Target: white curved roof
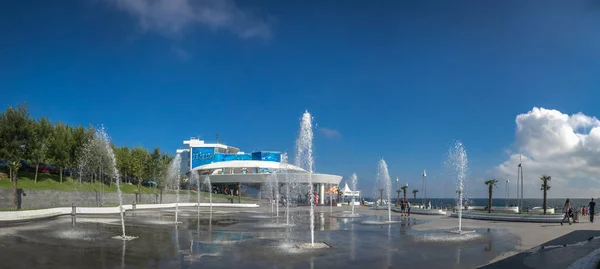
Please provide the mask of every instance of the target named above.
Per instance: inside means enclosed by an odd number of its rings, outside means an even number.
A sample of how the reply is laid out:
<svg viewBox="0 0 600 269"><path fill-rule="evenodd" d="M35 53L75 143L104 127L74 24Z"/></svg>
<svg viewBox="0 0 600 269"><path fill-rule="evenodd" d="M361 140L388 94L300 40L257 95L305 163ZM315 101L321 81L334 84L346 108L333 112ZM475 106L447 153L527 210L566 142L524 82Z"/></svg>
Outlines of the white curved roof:
<svg viewBox="0 0 600 269"><path fill-rule="evenodd" d="M269 161L251 160L236 160L234 161L225 161L212 163L196 167L191 170L210 170L228 168L258 168L275 169L273 170L281 169L290 171L294 171L308 173L307 171L299 167L289 164L282 163L278 162Z"/></svg>

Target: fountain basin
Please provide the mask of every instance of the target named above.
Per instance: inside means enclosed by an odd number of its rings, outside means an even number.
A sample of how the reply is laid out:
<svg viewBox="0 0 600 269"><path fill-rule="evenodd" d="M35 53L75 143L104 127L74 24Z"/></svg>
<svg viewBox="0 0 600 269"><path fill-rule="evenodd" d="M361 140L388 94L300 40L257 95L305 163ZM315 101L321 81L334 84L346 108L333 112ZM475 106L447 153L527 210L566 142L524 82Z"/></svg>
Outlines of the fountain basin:
<svg viewBox="0 0 600 269"><path fill-rule="evenodd" d="M325 243L321 242L315 242L314 244L308 243L300 243L296 244L296 247L299 249L323 249L330 248L330 246Z"/></svg>
<svg viewBox="0 0 600 269"><path fill-rule="evenodd" d="M477 232L474 230L450 230L446 231L446 232L459 235L467 234L471 234Z"/></svg>
<svg viewBox="0 0 600 269"><path fill-rule="evenodd" d="M360 222L360 224L367 225L382 225L395 224L402 223L402 221L382 221L370 220L366 220L368 221L364 221Z"/></svg>
<svg viewBox="0 0 600 269"><path fill-rule="evenodd" d="M0 212L0 223L7 222L21 222L56 217L64 215L69 215L73 212L71 207L61 207L57 208L33 210L14 211ZM94 215L103 214L119 214L120 210L118 206L114 207L76 207L76 214ZM174 208L178 205L175 202L170 204L137 204L135 208L139 210L144 209L153 209ZM241 204L219 203L213 203L211 207L236 208L255 208L260 206L256 204ZM179 203L179 207L187 207L185 206L193 207L198 206L198 203ZM123 211L132 210L133 206L131 205L123 205ZM204 207L210 207L210 203L200 203L199 206Z"/></svg>

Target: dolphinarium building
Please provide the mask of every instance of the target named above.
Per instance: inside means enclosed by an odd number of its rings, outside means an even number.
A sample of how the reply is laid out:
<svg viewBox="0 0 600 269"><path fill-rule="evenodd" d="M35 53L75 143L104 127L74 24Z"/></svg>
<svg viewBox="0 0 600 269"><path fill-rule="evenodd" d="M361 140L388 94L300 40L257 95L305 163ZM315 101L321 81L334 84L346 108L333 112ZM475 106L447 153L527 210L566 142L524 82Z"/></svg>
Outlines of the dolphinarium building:
<svg viewBox="0 0 600 269"><path fill-rule="evenodd" d="M319 197L319 204L324 204L326 189L337 188L342 178L341 176L328 174L312 173L294 165L288 164L285 160L287 155L274 151L258 151L250 153L241 152L238 148L219 143L207 143L203 140L193 138L183 141L185 148L177 150L182 159L182 172L188 175L195 173L201 178L210 176L210 180L213 185L234 185L241 184L246 189L255 189L257 198L261 199L268 183L270 177L281 185L289 182L297 183L307 187L310 181Z"/></svg>

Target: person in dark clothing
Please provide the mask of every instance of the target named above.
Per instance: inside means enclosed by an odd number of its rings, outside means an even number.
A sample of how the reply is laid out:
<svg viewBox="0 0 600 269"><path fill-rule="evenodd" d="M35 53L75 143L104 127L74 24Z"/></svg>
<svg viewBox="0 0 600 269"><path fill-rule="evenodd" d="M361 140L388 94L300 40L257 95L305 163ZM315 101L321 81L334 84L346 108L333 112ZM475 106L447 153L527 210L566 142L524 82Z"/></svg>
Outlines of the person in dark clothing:
<svg viewBox="0 0 600 269"><path fill-rule="evenodd" d="M564 220L568 220L569 225L571 225L571 210L572 212L570 201L571 200L567 199L563 208L564 217L560 224L563 225Z"/></svg>
<svg viewBox="0 0 600 269"><path fill-rule="evenodd" d="M593 223L595 211L595 207L596 203L595 203L593 198L592 198L590 203L589 204L589 213L588 213L590 218L590 222Z"/></svg>
<svg viewBox="0 0 600 269"><path fill-rule="evenodd" d="M26 196L26 194L22 188L18 188L20 189L17 189L17 209L19 210L21 209L22 201L22 196Z"/></svg>

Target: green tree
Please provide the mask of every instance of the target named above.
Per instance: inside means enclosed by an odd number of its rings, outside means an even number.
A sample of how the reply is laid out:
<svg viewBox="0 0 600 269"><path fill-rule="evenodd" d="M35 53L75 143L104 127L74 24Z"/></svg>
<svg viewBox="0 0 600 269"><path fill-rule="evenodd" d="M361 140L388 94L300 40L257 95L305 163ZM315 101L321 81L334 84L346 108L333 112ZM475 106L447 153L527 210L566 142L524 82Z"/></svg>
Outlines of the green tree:
<svg viewBox="0 0 600 269"><path fill-rule="evenodd" d="M548 182L551 181L551 176L545 175L544 175L539 179L543 182L541 186L541 190L543 191L543 213L545 216L547 209L547 191L550 190L551 185L548 185Z"/></svg>
<svg viewBox="0 0 600 269"><path fill-rule="evenodd" d="M37 183L39 164L46 162L46 158L48 153L49 140L52 134L53 130L53 126L47 118L41 117L38 122L32 121L33 135L31 141L31 147L29 153L29 159L35 166L35 170L34 183Z"/></svg>
<svg viewBox="0 0 600 269"><path fill-rule="evenodd" d="M128 147L120 147L120 148L116 148L114 149L116 160L117 169L120 171L120 174L126 177L131 176L131 154Z"/></svg>
<svg viewBox="0 0 600 269"><path fill-rule="evenodd" d="M406 185L404 186L401 187L401 188L403 192L403 196L405 201L406 201L407 196L406 192L407 193L408 186Z"/></svg>
<svg viewBox="0 0 600 269"><path fill-rule="evenodd" d="M80 167L80 163L82 160L83 149L89 139L83 126L77 126L74 128L72 128L72 136L69 154L69 163L74 167Z"/></svg>
<svg viewBox="0 0 600 269"><path fill-rule="evenodd" d="M412 202L416 204L416 196L419 191L420 190L414 189L412 191L414 197L412 198L414 198L413 201L415 202Z"/></svg>
<svg viewBox="0 0 600 269"><path fill-rule="evenodd" d="M137 179L138 193L140 190L142 181L145 175L146 169L146 164L149 157L149 153L144 148L140 147L136 147L131 150L132 174Z"/></svg>
<svg viewBox="0 0 600 269"><path fill-rule="evenodd" d="M73 140L71 127L62 123L56 123L54 128L53 133L50 139L49 156L52 160L54 164L58 166L60 171L60 183L64 182L63 181L63 173L64 169L70 165L71 157L72 140Z"/></svg>
<svg viewBox="0 0 600 269"><path fill-rule="evenodd" d="M157 173L157 179L156 177L157 187L160 192L160 203L162 203L162 196L166 187L167 183L167 179L168 167L171 162L173 158L166 153L161 153L161 155L159 159L159 163Z"/></svg>
<svg viewBox="0 0 600 269"><path fill-rule="evenodd" d="M488 192L489 196L488 201L488 213L491 213L492 203L492 199L493 187L496 186L496 185L498 181L494 179L492 179L484 182L487 186L488 184Z"/></svg>
<svg viewBox="0 0 600 269"><path fill-rule="evenodd" d="M20 166L20 160L26 159L31 147L31 141L33 134L31 121L26 104L23 104L16 108L8 107L4 113L0 114L0 159L4 159L7 160L9 168L9 174L11 179L13 190L13 205L14 209L18 209L18 198L17 187L18 173Z"/></svg>

